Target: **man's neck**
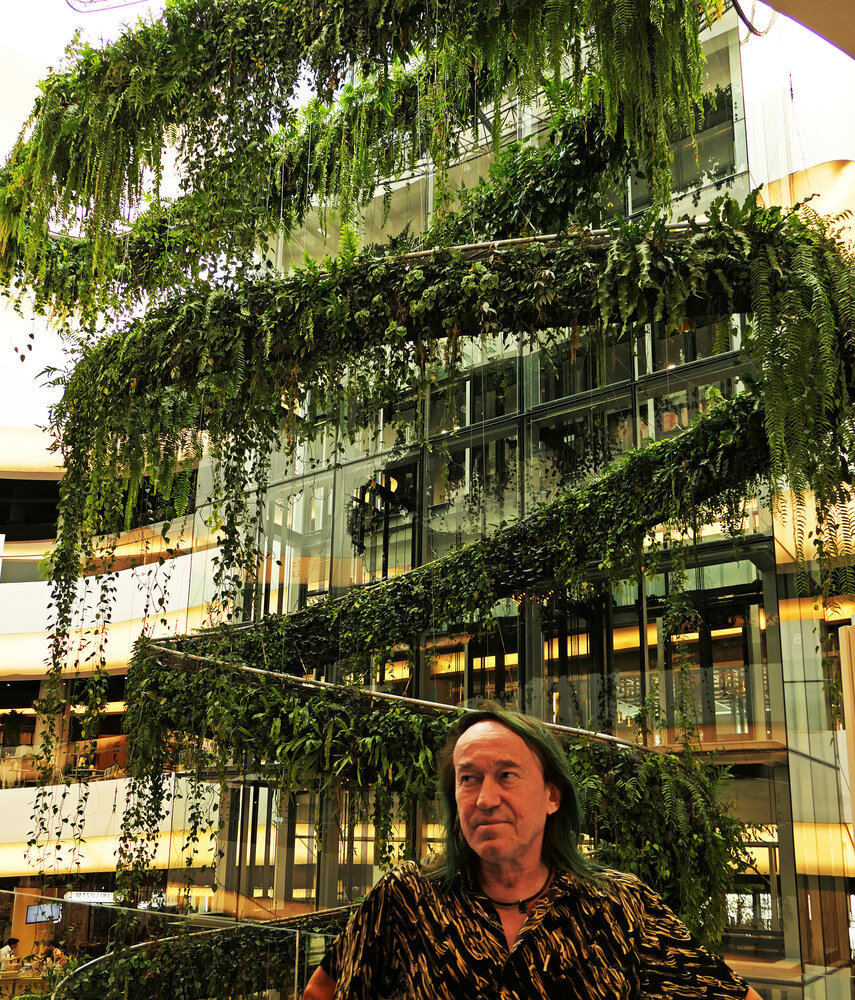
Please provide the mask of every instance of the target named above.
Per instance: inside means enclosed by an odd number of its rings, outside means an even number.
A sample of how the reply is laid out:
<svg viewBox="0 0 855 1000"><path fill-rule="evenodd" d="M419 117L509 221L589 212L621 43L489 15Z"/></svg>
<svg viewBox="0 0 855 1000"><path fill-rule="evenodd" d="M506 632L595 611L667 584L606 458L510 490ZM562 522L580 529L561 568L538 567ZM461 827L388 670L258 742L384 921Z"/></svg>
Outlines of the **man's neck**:
<svg viewBox="0 0 855 1000"><path fill-rule="evenodd" d="M487 895L504 902L511 902L526 898L539 892L550 877L550 869L541 859L529 864L508 863L504 864L490 864L480 858L477 871L478 881Z"/></svg>

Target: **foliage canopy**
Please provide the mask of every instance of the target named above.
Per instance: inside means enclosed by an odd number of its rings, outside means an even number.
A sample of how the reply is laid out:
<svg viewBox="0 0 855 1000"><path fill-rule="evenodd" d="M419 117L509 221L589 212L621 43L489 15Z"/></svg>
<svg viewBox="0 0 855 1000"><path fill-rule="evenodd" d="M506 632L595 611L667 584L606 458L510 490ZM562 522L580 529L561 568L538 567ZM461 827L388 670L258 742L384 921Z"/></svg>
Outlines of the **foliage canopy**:
<svg viewBox="0 0 855 1000"><path fill-rule="evenodd" d="M463 375L462 343L493 338L545 350L581 326L610 346L646 322L681 329L703 312L728 323L734 311L750 314L744 350L755 376L751 395L722 405L677 440L644 450L517 524L406 577L241 633L208 633L192 647L282 671L337 656L336 640L355 656L383 655L424 632L427 586L444 623L488 621L498 599L548 583L578 595L592 571L615 578L649 570L651 530L664 519L674 540L715 516L737 525L742 502L764 476L774 492L793 488L803 588L824 594L852 589L852 532L845 518L853 440L850 390L855 329L855 263L834 225L806 209L788 213L724 199L713 205L708 223L671 227L654 214L596 237L565 226L599 219L603 195L632 155L641 157L664 204L667 142L673 128L692 131L700 97L698 27L712 8L689 0L552 0L545 4L453 0L440 6L413 0L350 5L327 0L169 0L163 20L139 26L102 50L75 44L66 67L52 74L0 179L0 275L7 286L40 286L39 305L81 310L90 325L103 307L114 320L130 299L149 308L113 322L83 351L52 417L65 463L60 532L51 564L54 582L53 677L67 667L80 575L99 573L101 631L109 621L116 569L114 543L145 480L181 514L189 503L189 469L206 445L216 470L217 592L229 615L256 568L254 494L261 504L272 454L311 437L320 416L342 414L345 433L360 427L367 409L406 393L421 401L441 372L451 384ZM162 806L163 768L180 744L221 778L243 752L282 785L334 792L331 774L368 808L368 786L380 843L387 844L396 803L429 796L432 755L445 720L405 711L353 711L355 695L298 699L259 672L235 686L232 666L178 672L174 657L142 642L128 691L135 795L122 864L130 890L146 874L148 836ZM722 927L721 891L738 832L712 804L718 776L689 760L605 758L589 746L574 760L592 815L592 836L666 892L712 942ZM545 146L516 147L499 157L491 181L433 220L424 253L361 250L346 236L339 256L282 277L250 262L257 243L299 224L318 197L347 218L374 192L381 174L397 176L429 157L442 169L485 104L494 103L493 133L506 90L529 102L546 77L556 116ZM622 830L611 805L653 813L644 798L652 786L664 790L670 827L655 834L658 858ZM181 198L167 206L159 194L166 148L176 149L182 177ZM518 244L452 248L453 243L544 230L558 234ZM299 117L288 102L307 67L319 98ZM683 865L705 858L710 882L690 884ZM808 540L805 492L816 496L818 535ZM94 652L93 709L99 704L103 647ZM62 717L59 686L42 706L47 719ZM359 77L330 102L350 70Z"/></svg>
<svg viewBox="0 0 855 1000"><path fill-rule="evenodd" d="M63 291L94 310L110 303L110 288L127 285L132 295L143 278L164 288L162 270L174 277L182 272L181 252L186 249L212 267L222 253L247 257L259 239L301 220L312 196L329 194L347 217L353 205L369 195L381 178L400 173L429 154L441 169L465 128L476 125L481 105L496 106L490 130L497 132L502 95L508 91L525 105L546 80L557 102L601 113L605 133L632 147L649 167L660 202L667 201L669 130L692 130L700 100L700 28L717 14L712 0L620 0L553 0L549 3L459 0L438 5L416 0L343 5L336 0L217 0L169 0L161 19L138 25L101 49L73 42L65 65L46 79L30 120L0 176L0 271L5 280L36 287L50 277L59 307ZM165 161L173 148L180 171L183 203L170 210L159 199ZM319 101L298 120L292 101L301 76L307 73L315 86ZM364 83L346 85L335 110L326 109L352 72ZM136 222L138 207L148 197L155 199L151 213Z"/></svg>

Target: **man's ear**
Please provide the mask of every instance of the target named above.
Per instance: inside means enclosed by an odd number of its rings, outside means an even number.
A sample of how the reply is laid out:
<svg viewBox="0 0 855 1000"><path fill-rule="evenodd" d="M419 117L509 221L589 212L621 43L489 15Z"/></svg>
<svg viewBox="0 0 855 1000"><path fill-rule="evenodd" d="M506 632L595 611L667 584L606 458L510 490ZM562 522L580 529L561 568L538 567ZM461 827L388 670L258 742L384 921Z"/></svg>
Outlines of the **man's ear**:
<svg viewBox="0 0 855 1000"><path fill-rule="evenodd" d="M561 790L554 784L548 781L546 784L548 798L547 801L547 815L553 814L559 809L561 801Z"/></svg>

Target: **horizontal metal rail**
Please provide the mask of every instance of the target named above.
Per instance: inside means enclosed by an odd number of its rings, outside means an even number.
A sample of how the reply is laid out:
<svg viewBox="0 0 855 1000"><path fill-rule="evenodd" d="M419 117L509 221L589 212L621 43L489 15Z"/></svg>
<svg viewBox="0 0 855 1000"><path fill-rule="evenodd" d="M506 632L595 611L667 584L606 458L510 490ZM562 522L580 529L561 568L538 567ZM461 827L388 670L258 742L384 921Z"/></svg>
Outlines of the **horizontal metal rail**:
<svg viewBox="0 0 855 1000"><path fill-rule="evenodd" d="M147 648L176 660L194 663L215 665L249 674L271 678L288 687L333 691L371 700L378 700L409 705L432 713L449 715L458 712L478 712L477 708L449 705L385 692L354 688L329 682L303 678L290 674L253 667L232 661L188 653L165 646L152 643ZM642 752L669 752L663 747L648 747L605 733L578 728L543 722L544 727L554 734L582 739L588 739L612 744Z"/></svg>

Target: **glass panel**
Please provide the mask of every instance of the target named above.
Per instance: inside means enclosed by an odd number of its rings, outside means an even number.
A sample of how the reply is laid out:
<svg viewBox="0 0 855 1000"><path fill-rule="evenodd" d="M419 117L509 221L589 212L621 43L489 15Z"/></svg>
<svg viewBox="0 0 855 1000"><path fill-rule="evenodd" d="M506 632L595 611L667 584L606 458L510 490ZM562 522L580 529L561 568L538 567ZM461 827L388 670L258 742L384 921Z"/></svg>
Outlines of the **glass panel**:
<svg viewBox="0 0 855 1000"><path fill-rule="evenodd" d="M335 424L325 419L319 419L315 426L313 436L309 439L298 444L293 455L280 451L274 452L271 461L271 467L268 481L270 485L287 481L293 481L295 477L330 469L336 455L336 429Z"/></svg>
<svg viewBox="0 0 855 1000"><path fill-rule="evenodd" d="M695 359L702 359L734 350L737 331L738 317L726 317L721 323L697 321L694 332L695 350Z"/></svg>
<svg viewBox="0 0 855 1000"><path fill-rule="evenodd" d="M671 145L673 186L675 192L683 192L733 175L736 170L733 99L728 45L724 44L714 51L709 45L706 50L706 64L704 68L704 90L703 115L696 127L694 137L676 137ZM634 214L648 209L652 204L646 179L642 176L632 176L630 184L630 211Z"/></svg>
<svg viewBox="0 0 855 1000"><path fill-rule="evenodd" d="M587 604L557 605L544 607L542 625L542 709L544 721L587 729L610 730L614 716L614 684L606 669L607 657L604 628L608 613L608 602L603 595Z"/></svg>
<svg viewBox="0 0 855 1000"><path fill-rule="evenodd" d="M373 464L362 463L346 467L340 474L338 534L336 542L335 587L340 588L362 585L409 571L413 567L414 549L414 525L417 509L418 466L415 461L378 470Z"/></svg>
<svg viewBox="0 0 855 1000"><path fill-rule="evenodd" d="M732 735L748 735L751 709L749 695L750 688L748 634L747 623L743 615L736 614L717 622L718 627L710 628L709 635L715 702L715 733L717 738L726 738Z"/></svg>
<svg viewBox="0 0 855 1000"><path fill-rule="evenodd" d="M552 636L545 632L543 643L543 655L546 702L546 721L558 724L589 728L593 720L588 687L588 656L589 644L587 632L576 630L565 636Z"/></svg>
<svg viewBox="0 0 855 1000"><path fill-rule="evenodd" d="M315 895L317 801L315 796L302 792L288 797L257 782L231 783L224 798L223 827L220 836L222 859L218 865L212 907L214 911L243 918L263 919L303 912L310 908Z"/></svg>
<svg viewBox="0 0 855 1000"><path fill-rule="evenodd" d="M485 700L497 700L504 703L516 704L518 699L518 671L519 665L518 646L519 642L518 619L514 617L501 620L499 629L491 634L473 637L468 647L471 666L471 682L469 696L470 703L475 706Z"/></svg>
<svg viewBox="0 0 855 1000"><path fill-rule="evenodd" d="M451 638L443 644L436 643L428 646L425 650L425 689L424 696L426 700L451 705L463 704L465 697L465 681L466 655L464 642L460 641L456 642Z"/></svg>
<svg viewBox="0 0 855 1000"><path fill-rule="evenodd" d="M662 668L658 684L660 717L659 724L667 728L657 737L668 742L676 738L674 726L679 723L678 708L681 701L680 684L688 683L689 716L683 721L696 725L704 743L765 740L772 733L772 719L762 586L752 565L755 582L750 584L737 583L718 592L700 590L689 593L693 605L698 611L698 620L686 625L682 634L672 636L665 649L661 605L656 597L649 596L648 654L652 673L658 665ZM705 568L698 581L743 576L741 570L744 564L728 563Z"/></svg>
<svg viewBox="0 0 855 1000"><path fill-rule="evenodd" d="M533 402L543 403L568 397L593 388L592 383L590 351L591 345L586 337L567 332L567 342L558 344L550 349L539 352L535 357L539 365L539 398Z"/></svg>
<svg viewBox="0 0 855 1000"><path fill-rule="evenodd" d="M413 677L412 665L408 648L395 649L391 660L378 666L377 671L376 688L382 691L412 697L416 694L411 688Z"/></svg>
<svg viewBox="0 0 855 1000"><path fill-rule="evenodd" d="M440 556L457 546L484 536L503 522L515 518L519 513L518 452L517 434L513 432L504 436L482 437L476 443L470 435L468 444L449 442L447 448L435 451L429 458L426 529L427 561Z"/></svg>
<svg viewBox="0 0 855 1000"><path fill-rule="evenodd" d="M638 733L638 723L636 719L641 710L644 696L643 679L643 656L640 643L641 631L639 618L633 609L633 613L625 612L616 617L611 637L615 695L615 734L630 741L634 740Z"/></svg>
<svg viewBox="0 0 855 1000"><path fill-rule="evenodd" d="M641 446L652 440L659 440L677 435L700 413L705 413L709 407L706 397L707 390L712 387L725 398L732 398L739 384L737 379L727 378L716 382L699 384L682 379L665 381L671 384L666 390L652 390L649 398L642 398L638 406L639 432L639 442Z"/></svg>
<svg viewBox="0 0 855 1000"><path fill-rule="evenodd" d="M736 349L739 339L740 316L725 317L720 321L713 317L702 316L689 319L677 330L668 330L661 322L649 327L636 340L636 362L639 377L671 370L690 362L718 355Z"/></svg>
<svg viewBox="0 0 855 1000"><path fill-rule="evenodd" d="M414 398L383 407L380 418L381 426L380 448L384 451L411 445L414 441L417 410L417 404Z"/></svg>
<svg viewBox="0 0 855 1000"><path fill-rule="evenodd" d="M471 419L472 423L478 423L498 417L514 414L518 411L518 377L517 360L513 358L482 367L472 374L472 396Z"/></svg>
<svg viewBox="0 0 855 1000"><path fill-rule="evenodd" d="M526 488L527 508L552 499L557 491L573 485L591 473L602 468L632 448L634 443L632 412L627 398L593 410L579 410L530 422L529 453L526 465Z"/></svg>
<svg viewBox="0 0 855 1000"><path fill-rule="evenodd" d="M613 330L611 335L607 335L607 339L597 343L597 349L594 357L595 363L594 378L595 386L603 388L632 378L632 358L635 336L631 335L619 341L616 340L617 332Z"/></svg>
<svg viewBox="0 0 855 1000"><path fill-rule="evenodd" d="M674 156L672 171L675 192L682 192L734 174L736 161L730 90L725 94L719 96L719 107L711 114L714 119L724 119L714 126L705 120L705 128L696 134L694 143L685 140L672 147Z"/></svg>
<svg viewBox="0 0 855 1000"><path fill-rule="evenodd" d="M268 491L262 530L266 556L261 577L261 613L289 613L305 607L329 590L332 525L333 478L330 472L303 480L300 484L286 484Z"/></svg>
<svg viewBox="0 0 855 1000"><path fill-rule="evenodd" d="M538 353L534 358L539 366L539 398L533 402L545 403L601 388L632 378L633 335L615 343L618 331L610 330L606 334L592 335L583 330L578 332L567 331L563 342L559 341L553 346Z"/></svg>
<svg viewBox="0 0 855 1000"><path fill-rule="evenodd" d="M690 360L689 347L687 343L687 335L688 323L685 329L668 331L663 324L655 324L652 333L653 359L652 371L663 371L672 369Z"/></svg>
<svg viewBox="0 0 855 1000"><path fill-rule="evenodd" d="M450 434L467 425L467 401L469 394L469 381L459 382L449 388L446 384L431 390L430 401L428 431L431 436L439 434Z"/></svg>
<svg viewBox="0 0 855 1000"><path fill-rule="evenodd" d="M338 843L338 901L343 905L357 901L369 891L382 874L382 866L390 860L380 856L376 849L374 824L367 822L348 823ZM403 855L406 841L406 832L402 824L396 822L391 829L390 844L393 859ZM350 794L346 792L342 804L342 813L345 817L350 809Z"/></svg>
<svg viewBox="0 0 855 1000"><path fill-rule="evenodd" d="M421 811L421 822L419 852L422 857L444 853L445 828L443 818L443 808L440 801L436 799L426 805L425 809Z"/></svg>

